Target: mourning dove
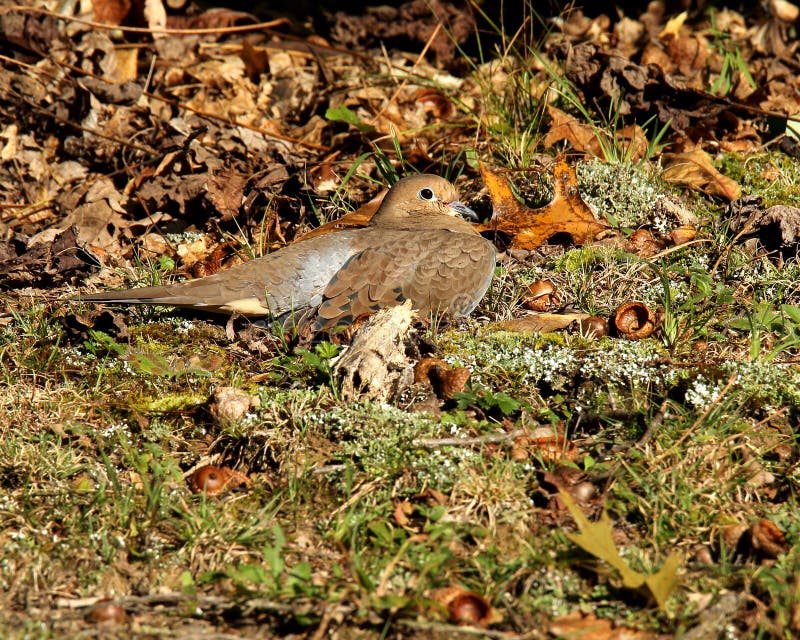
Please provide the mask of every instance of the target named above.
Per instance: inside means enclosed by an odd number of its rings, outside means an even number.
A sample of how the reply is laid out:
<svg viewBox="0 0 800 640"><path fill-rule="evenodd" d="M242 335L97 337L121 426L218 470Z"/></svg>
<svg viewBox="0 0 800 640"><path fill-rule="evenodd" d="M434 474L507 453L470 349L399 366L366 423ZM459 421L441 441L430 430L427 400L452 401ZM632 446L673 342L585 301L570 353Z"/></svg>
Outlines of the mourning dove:
<svg viewBox="0 0 800 640"><path fill-rule="evenodd" d="M422 174L401 179L391 188L368 226L319 236L295 243L270 254L235 266L213 275L176 284L84 295L81 299L95 302L164 305L222 313L268 317L288 323L310 321L314 331L349 325L358 317L411 300L413 308L425 315L442 311L456 317L467 315L475 308L489 287L495 264L495 251L491 242L481 237L461 215L476 217L473 211L460 202L455 187L445 179L434 175Z"/></svg>

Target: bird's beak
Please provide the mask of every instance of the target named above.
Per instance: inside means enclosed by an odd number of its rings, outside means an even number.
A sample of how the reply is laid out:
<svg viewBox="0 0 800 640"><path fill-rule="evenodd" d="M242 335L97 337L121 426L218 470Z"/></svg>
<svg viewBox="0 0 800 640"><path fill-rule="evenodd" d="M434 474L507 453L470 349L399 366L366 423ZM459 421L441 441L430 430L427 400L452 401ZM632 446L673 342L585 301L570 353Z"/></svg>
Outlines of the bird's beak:
<svg viewBox="0 0 800 640"><path fill-rule="evenodd" d="M459 201L454 201L447 204L453 215L462 217L473 222L479 222L479 217L476 212Z"/></svg>

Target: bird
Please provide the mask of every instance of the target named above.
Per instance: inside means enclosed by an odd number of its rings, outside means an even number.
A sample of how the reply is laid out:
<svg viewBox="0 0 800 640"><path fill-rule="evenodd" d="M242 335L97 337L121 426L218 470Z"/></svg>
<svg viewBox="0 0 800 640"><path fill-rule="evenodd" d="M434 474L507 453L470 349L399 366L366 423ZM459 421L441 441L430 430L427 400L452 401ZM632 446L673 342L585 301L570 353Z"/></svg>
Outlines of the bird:
<svg viewBox="0 0 800 640"><path fill-rule="evenodd" d="M208 276L173 284L81 295L81 300L96 303L141 304L177 307L231 315L235 314L278 320L284 324L310 326L313 332L335 330L380 310L411 300L411 306L422 316L444 313L457 318L469 315L484 296L491 283L497 257L492 242L482 237L465 217L477 221L477 214L459 200L455 185L434 174L415 174L398 180L385 197L369 224L363 228L345 230L298 241L268 254Z"/></svg>

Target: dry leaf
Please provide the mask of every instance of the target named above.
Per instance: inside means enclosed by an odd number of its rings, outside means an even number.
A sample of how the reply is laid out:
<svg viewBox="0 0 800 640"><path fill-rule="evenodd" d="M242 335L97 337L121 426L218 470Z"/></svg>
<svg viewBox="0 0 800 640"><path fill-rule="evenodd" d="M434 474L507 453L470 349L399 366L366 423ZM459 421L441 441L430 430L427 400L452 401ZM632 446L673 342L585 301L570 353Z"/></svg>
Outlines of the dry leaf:
<svg viewBox="0 0 800 640"><path fill-rule="evenodd" d="M637 125L627 125L612 132L606 129L583 123L576 118L552 106L548 106L548 112L551 118L550 128L543 142L547 149L565 139L572 147L577 152L587 153L599 158L605 158L604 148L615 146L621 146L625 149L630 160L634 161L643 157L647 150L648 144L644 131ZM612 136L616 137L615 141Z"/></svg>
<svg viewBox="0 0 800 640"><path fill-rule="evenodd" d="M637 229L630 235L626 244L626 251L633 253L640 257L645 258L651 257L665 248L665 243L659 239L648 229Z"/></svg>
<svg viewBox="0 0 800 640"><path fill-rule="evenodd" d="M347 214L336 220L327 223L305 234L297 240L302 240L344 229L359 228L368 225L374 215L377 211L382 201L388 190L384 190L371 200L360 207L356 210Z"/></svg>
<svg viewBox="0 0 800 640"><path fill-rule="evenodd" d="M663 30L659 33L658 37L661 39L666 39L679 36L681 28L688 17L688 13L685 11L669 19Z"/></svg>
<svg viewBox="0 0 800 640"><path fill-rule="evenodd" d="M131 11L133 4L132 0L92 0L92 5L95 21L111 25L121 25L128 16Z"/></svg>
<svg viewBox="0 0 800 640"><path fill-rule="evenodd" d="M664 154L664 161L667 167L662 173L662 177L669 182L686 185L704 192L709 195L720 197L731 201L741 197L741 188L736 182L720 173L714 166L709 155L705 151L696 148L691 151L675 154Z"/></svg>
<svg viewBox="0 0 800 640"><path fill-rule="evenodd" d="M511 458L518 461L528 459L533 456L538 456L545 462L549 464L566 461L576 461L579 456L579 451L576 445L562 434L554 433L554 429L550 427L544 427L535 430L529 434L514 439L510 452Z"/></svg>
<svg viewBox="0 0 800 640"><path fill-rule="evenodd" d="M575 322L580 322L589 318L591 316L586 313L554 313L540 312L498 323L495 325L498 329L516 332L526 332L547 333L562 330L567 328Z"/></svg>
<svg viewBox="0 0 800 640"><path fill-rule="evenodd" d="M402 500L396 504L394 512L394 519L397 524L402 527L406 527L410 525L410 520L409 516L414 513L415 507L408 500Z"/></svg>
<svg viewBox="0 0 800 640"><path fill-rule="evenodd" d="M549 204L538 209L531 209L517 200L506 177L481 163L482 176L491 196L495 214L490 222L475 226L481 232L495 231L508 235L511 239L511 248L532 250L542 245L555 236L562 234L569 236L576 245L588 244L609 228L607 224L596 220L589 206L580 198L575 169L560 159L553 167L555 197Z"/></svg>
<svg viewBox="0 0 800 640"><path fill-rule="evenodd" d="M543 141L544 147L549 148L563 140L568 141L575 151L582 152L588 152L598 156L599 147L596 133L596 129L586 124L579 122L576 118L553 106L548 106L548 113L551 119L550 127Z"/></svg>
<svg viewBox="0 0 800 640"><path fill-rule="evenodd" d="M784 533L772 522L765 519L761 519L752 524L750 528L751 543L753 548L759 556L763 558L774 559L787 552L789 547L787 544Z"/></svg>
<svg viewBox="0 0 800 640"><path fill-rule="evenodd" d="M574 612L555 619L549 626L548 630L551 635L562 638L568 638L576 640L648 640L656 638L655 634L619 626L610 620L597 618L594 614L586 614L579 612Z"/></svg>
<svg viewBox="0 0 800 640"><path fill-rule="evenodd" d="M443 400L450 399L455 394L463 391L466 383L471 374L470 369L463 367L453 368L446 362L438 358L428 357L420 359L414 368L414 383L428 384L432 387L436 396Z"/></svg>
<svg viewBox="0 0 800 640"><path fill-rule="evenodd" d="M575 521L579 530L578 534L566 534L569 538L588 553L607 563L617 570L622 578L624 586L631 589L644 589L656 602L660 609L664 609L667 600L678 584L677 571L681 562L681 556L676 552L671 553L658 573L648 575L642 574L630 568L620 555L613 540L612 523L605 510L598 522L590 522L581 509L577 505L569 493L561 489L558 494Z"/></svg>

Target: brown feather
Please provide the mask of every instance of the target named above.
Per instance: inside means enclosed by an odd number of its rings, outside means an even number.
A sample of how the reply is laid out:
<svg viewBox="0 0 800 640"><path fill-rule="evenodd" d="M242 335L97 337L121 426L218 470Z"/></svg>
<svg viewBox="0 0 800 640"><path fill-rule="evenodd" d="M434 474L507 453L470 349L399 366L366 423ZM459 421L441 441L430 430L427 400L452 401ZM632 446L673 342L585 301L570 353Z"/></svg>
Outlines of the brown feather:
<svg viewBox="0 0 800 640"><path fill-rule="evenodd" d="M477 233L471 224L456 215L470 211L458 202L455 187L444 179L430 175L416 175L401 180L389 191L368 227L313 237L286 247L274 253L204 278L171 285L85 295L83 300L136 304L156 304L258 316L270 316L287 320L307 317L317 309L317 317L313 327L318 330L351 323L357 318L411 298L414 308L424 315L441 312L462 315L470 313L481 299L490 283L495 263L494 246Z"/></svg>

